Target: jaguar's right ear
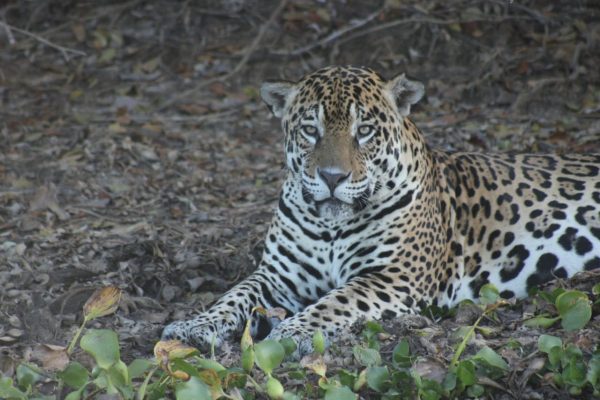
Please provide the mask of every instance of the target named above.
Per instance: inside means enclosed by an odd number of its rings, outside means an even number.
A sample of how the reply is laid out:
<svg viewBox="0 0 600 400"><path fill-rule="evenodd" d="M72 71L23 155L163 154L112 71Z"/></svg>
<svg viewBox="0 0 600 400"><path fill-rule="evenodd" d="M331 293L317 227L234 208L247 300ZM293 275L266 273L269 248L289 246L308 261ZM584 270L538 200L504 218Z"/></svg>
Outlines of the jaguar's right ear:
<svg viewBox="0 0 600 400"><path fill-rule="evenodd" d="M278 81L266 81L261 87L260 91L262 99L267 105L271 111L276 117L281 118L283 115L288 100L292 97L295 92L295 86L293 82L280 80Z"/></svg>

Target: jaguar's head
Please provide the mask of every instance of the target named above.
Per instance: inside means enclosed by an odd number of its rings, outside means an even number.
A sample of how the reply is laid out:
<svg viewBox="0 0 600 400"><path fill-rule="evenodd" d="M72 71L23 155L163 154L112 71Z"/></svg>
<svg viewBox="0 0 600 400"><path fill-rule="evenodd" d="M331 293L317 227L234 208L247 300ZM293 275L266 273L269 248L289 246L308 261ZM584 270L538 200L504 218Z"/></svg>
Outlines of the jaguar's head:
<svg viewBox="0 0 600 400"><path fill-rule="evenodd" d="M423 84L408 80L403 74L387 81L374 71L364 68L334 66L325 68L308 75L297 82L273 81L264 83L260 94L275 116L281 118L285 137L286 163L291 172L301 185L305 200L316 204L323 217L335 217L339 215L350 215L387 195L398 185L402 185L402 172L412 161L413 146L408 142L412 140L414 134L405 132L411 124L405 119L411 108L423 95Z"/></svg>

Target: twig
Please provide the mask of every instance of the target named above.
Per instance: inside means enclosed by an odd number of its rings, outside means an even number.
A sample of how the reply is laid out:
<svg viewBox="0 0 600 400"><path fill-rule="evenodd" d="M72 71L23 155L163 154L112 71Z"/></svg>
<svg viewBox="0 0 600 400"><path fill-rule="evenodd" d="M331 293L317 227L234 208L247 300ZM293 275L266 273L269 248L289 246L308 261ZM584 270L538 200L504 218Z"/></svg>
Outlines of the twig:
<svg viewBox="0 0 600 400"><path fill-rule="evenodd" d="M2 22L5 31L8 39L9 45L13 46L16 42L12 33L12 31L10 27L6 23Z"/></svg>
<svg viewBox="0 0 600 400"><path fill-rule="evenodd" d="M6 23L7 22L0 21L0 26L4 27L5 30L9 31L13 31L29 37L47 46L55 49L61 52L61 53L66 60L69 60L68 53L82 56L86 56L86 53L82 51L61 46L54 43L38 35L33 33L13 26Z"/></svg>
<svg viewBox="0 0 600 400"><path fill-rule="evenodd" d="M158 108L158 110L162 110L178 101L183 99L203 88L213 83L226 80L237 74L246 64L260 43L267 31L269 27L275 20L282 11L286 5L288 0L281 0L278 6L274 9L269 18L260 28L258 33L250 45L246 49L242 58L233 69L226 74L208 79L195 86L194 88L184 91L172 97L161 104Z"/></svg>
<svg viewBox="0 0 600 400"><path fill-rule="evenodd" d="M383 12L385 8L380 8L363 19L357 20L331 33L322 39L289 52L285 51L273 51L271 54L289 56L297 56L308 52L318 47L320 47L328 43L333 41L351 31L359 28L370 22Z"/></svg>
<svg viewBox="0 0 600 400"><path fill-rule="evenodd" d="M333 41L337 40L335 45L339 45L351 40L373 33L383 30L402 25L416 23L421 23L441 25L447 25L458 24L468 22L500 22L510 19L532 19L528 17L512 16L508 16L497 18L483 18L463 20L446 20L431 18L425 18L421 17L395 20L385 23L376 25L371 27L347 36L338 40L337 39L349 32L365 25L376 17L382 11L380 10L368 15L364 20L360 20L358 24L347 26L334 32L322 39L316 42L297 49L290 52L280 51L272 51L271 54L289 56L296 56L301 55L320 46L326 45Z"/></svg>
<svg viewBox="0 0 600 400"><path fill-rule="evenodd" d="M144 0L133 0L128 2L109 6L106 6L102 8L95 9L91 15L85 15L80 18L78 22L84 23L91 20L98 20L108 15L117 15L126 9L131 8L135 6ZM72 21L67 21L67 22L56 25L40 33L42 35L49 35L62 30L72 25Z"/></svg>
<svg viewBox="0 0 600 400"><path fill-rule="evenodd" d="M460 24L470 22L486 22L497 23L505 20L522 19L529 20L529 17L511 16L504 16L506 17L494 18L473 18L462 20L446 20L431 18L423 18L421 17L395 20L385 23L377 25L351 35L339 40L338 45L354 39L373 33L383 30L402 25L416 23L421 23L439 25L447 25Z"/></svg>
<svg viewBox="0 0 600 400"><path fill-rule="evenodd" d="M510 8L518 9L530 15L541 24L545 26L547 25L547 19L542 13L513 1L511 2L507 2L503 0L493 0L494 3L504 6L508 5L507 9L512 9Z"/></svg>

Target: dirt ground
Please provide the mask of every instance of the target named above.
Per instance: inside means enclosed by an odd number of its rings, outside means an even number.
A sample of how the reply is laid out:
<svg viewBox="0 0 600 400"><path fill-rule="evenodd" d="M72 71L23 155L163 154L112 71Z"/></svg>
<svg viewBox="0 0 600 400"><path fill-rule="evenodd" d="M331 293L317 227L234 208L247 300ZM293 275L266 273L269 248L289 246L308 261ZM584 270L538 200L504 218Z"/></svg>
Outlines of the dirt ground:
<svg viewBox="0 0 600 400"><path fill-rule="evenodd" d="M150 354L164 324L201 310L253 270L284 174L281 131L259 98L258 89L262 80L277 78L295 79L317 68L331 64L367 65L390 77L402 71L426 84L426 96L411 116L433 145L448 150L554 152L561 153L600 152L600 4L596 1L510 1L442 0L332 1L208 0L194 1L3 1L0 20L0 372L11 375L17 362L32 357L36 343L65 345L80 322L82 305L95 288L112 283L126 290L120 311L93 324L118 330L124 361ZM437 333L429 338L442 347L449 341L451 321L429 325ZM517 386L506 389L513 396L523 388ZM545 398L561 398L558 392L547 392Z"/></svg>

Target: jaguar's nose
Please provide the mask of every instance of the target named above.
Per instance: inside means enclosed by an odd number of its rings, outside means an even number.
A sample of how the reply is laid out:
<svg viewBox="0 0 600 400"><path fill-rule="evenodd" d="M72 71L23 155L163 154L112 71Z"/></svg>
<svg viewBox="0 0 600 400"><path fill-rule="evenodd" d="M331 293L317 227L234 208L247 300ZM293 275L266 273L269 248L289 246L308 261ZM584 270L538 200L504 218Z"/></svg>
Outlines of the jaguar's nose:
<svg viewBox="0 0 600 400"><path fill-rule="evenodd" d="M337 169L330 169L328 168L322 169L318 168L318 174L322 180L326 183L332 195L333 195L336 187L350 176L351 172L342 172Z"/></svg>

